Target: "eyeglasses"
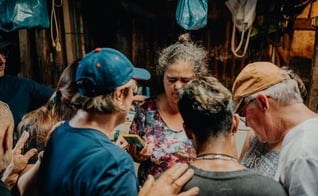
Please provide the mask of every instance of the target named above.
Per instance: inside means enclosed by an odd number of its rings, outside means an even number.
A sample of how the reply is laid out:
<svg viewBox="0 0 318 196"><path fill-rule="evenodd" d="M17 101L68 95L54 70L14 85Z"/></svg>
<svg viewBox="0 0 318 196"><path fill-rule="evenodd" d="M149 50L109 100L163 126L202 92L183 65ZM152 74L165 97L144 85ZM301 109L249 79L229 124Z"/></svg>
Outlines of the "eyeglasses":
<svg viewBox="0 0 318 196"><path fill-rule="evenodd" d="M245 119L246 114L245 112L246 108L249 104L255 100L255 98L247 98L245 97L242 102L242 104L241 108L238 112L239 116L244 118ZM245 120L244 121L245 123Z"/></svg>
<svg viewBox="0 0 318 196"><path fill-rule="evenodd" d="M251 98L251 99L244 98L242 102L242 104L241 108L238 112L240 118L240 122L241 120L245 125L246 123L246 115L245 111L247 106L252 102L256 99L255 98Z"/></svg>
<svg viewBox="0 0 318 196"><path fill-rule="evenodd" d="M242 121L246 126L246 118L245 117L241 117L240 115L240 121Z"/></svg>
<svg viewBox="0 0 318 196"><path fill-rule="evenodd" d="M1 55L7 59L9 56L9 50L5 49L0 49L0 55Z"/></svg>

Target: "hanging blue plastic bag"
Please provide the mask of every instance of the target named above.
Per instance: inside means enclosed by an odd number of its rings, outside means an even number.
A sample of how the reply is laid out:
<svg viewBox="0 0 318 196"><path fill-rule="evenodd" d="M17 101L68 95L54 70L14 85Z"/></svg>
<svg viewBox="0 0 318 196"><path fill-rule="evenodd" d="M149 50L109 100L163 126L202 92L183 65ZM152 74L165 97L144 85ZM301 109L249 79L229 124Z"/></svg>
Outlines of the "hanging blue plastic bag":
<svg viewBox="0 0 318 196"><path fill-rule="evenodd" d="M187 30L196 30L202 28L206 26L207 22L208 5L207 0L178 0L176 11L176 20L178 24L182 27Z"/></svg>
<svg viewBox="0 0 318 196"><path fill-rule="evenodd" d="M14 31L15 30L25 28L33 28L37 27L42 28L48 28L50 23L48 15L48 10L46 0L0 0L0 29L6 32Z"/></svg>

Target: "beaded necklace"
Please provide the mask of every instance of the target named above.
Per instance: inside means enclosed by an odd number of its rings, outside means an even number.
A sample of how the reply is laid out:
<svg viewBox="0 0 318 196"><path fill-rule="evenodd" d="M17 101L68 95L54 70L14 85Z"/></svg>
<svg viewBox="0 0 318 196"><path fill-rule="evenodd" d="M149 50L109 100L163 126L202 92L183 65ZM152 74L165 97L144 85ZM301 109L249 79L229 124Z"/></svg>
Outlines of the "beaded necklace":
<svg viewBox="0 0 318 196"><path fill-rule="evenodd" d="M234 161L238 161L237 158L234 157L230 155L224 154L212 153L208 153L206 154L198 155L196 159L197 160L219 160Z"/></svg>

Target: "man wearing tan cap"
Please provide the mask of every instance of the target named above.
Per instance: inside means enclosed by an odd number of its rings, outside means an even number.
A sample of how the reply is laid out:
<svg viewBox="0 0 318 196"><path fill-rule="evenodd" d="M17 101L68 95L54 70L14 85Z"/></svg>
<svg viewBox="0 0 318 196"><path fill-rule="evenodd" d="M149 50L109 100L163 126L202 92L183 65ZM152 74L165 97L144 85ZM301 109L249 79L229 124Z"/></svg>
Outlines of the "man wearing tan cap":
<svg viewBox="0 0 318 196"><path fill-rule="evenodd" d="M241 117L245 117L246 125L252 128L260 141L272 145L276 143L282 143L278 167L275 177L275 179L281 182L286 188L290 195L318 195L318 132L318 115L303 104L303 100L296 81L289 77L288 73L270 62L254 62L246 66L239 74L233 84L232 90L234 101L234 111L238 113Z"/></svg>

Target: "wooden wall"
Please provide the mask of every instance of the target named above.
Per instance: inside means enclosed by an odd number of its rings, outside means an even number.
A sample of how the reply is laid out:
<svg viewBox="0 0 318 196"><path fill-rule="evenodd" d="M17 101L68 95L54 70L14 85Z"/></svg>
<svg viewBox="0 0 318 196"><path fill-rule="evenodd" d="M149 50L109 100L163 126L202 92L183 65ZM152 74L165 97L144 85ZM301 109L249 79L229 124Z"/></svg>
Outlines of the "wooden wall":
<svg viewBox="0 0 318 196"><path fill-rule="evenodd" d="M56 29L19 30L20 44L20 60L22 65L20 69L20 75L34 78L39 81L54 86L63 68L95 47L112 47L120 50L129 57L136 66L148 68L153 74L153 80L145 84L150 86L154 94L159 88L155 74L155 67L157 63L157 55L159 50L176 41L180 34L186 32L175 21L175 11L177 0L162 0L158 1L140 0L108 0L106 7L102 1L95 0L69 0L63 2L63 6L57 7L50 5L50 9L54 7L57 15L58 35ZM230 89L237 74L248 62L259 60L273 61L279 66L286 65L291 67L301 76L310 92L306 101L312 110L317 110L318 96L318 83L315 79L318 75L317 65L316 32L316 27L311 24L313 18L318 15L318 9L316 1L305 9L297 18L293 28L277 34L273 33L271 39L278 35L278 41L274 44L270 41L268 31L251 38L246 56L242 58L233 57L230 47L232 28L232 17L223 0L219 1L209 0L208 25L202 29L191 31L192 39L204 45L210 53L210 68L215 76ZM57 50L52 41L52 31L55 38L59 38L62 50ZM263 13L256 18L255 25L268 16ZM267 21L274 19L270 17Z"/></svg>

